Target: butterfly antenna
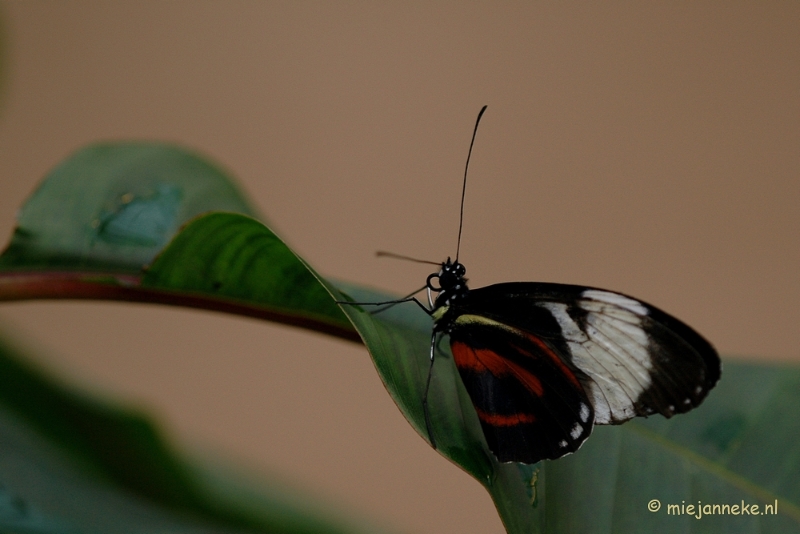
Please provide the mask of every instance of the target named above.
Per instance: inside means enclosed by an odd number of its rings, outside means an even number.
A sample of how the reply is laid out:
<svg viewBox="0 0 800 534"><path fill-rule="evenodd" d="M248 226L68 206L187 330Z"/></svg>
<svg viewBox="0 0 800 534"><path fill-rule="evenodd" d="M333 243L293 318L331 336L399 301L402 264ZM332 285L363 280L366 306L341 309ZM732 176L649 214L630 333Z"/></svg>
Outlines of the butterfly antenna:
<svg viewBox="0 0 800 534"><path fill-rule="evenodd" d="M459 228L458 237L457 252L455 261L458 262L460 249L460 245L463 223L463 218L464 204L466 185L468 168L472 150L474 143L479 123L488 105L484 105L481 109L478 115L474 129L468 153L467 161L466 161L462 192Z"/></svg>
<svg viewBox="0 0 800 534"><path fill-rule="evenodd" d="M439 266L441 265L441 263L432 261L418 259L407 256L385 251L377 251L376 254L377 257L387 257L415 262L420 263L429 264Z"/></svg>

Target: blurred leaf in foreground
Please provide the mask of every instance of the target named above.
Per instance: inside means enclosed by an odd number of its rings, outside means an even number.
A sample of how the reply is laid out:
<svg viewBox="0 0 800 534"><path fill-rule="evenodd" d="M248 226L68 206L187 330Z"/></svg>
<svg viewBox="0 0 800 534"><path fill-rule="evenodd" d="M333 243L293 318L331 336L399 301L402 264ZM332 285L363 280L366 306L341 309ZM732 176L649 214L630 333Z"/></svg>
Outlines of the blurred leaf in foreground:
<svg viewBox="0 0 800 534"><path fill-rule="evenodd" d="M301 497L279 496L289 491L264 486L258 490L242 476L232 476L231 470L222 470L210 460L200 462L179 456L164 440L152 423L140 413L92 398L54 380L24 360L0 339L0 531L5 532L194 532L349 533L364 531L340 520L325 519L318 506Z"/></svg>

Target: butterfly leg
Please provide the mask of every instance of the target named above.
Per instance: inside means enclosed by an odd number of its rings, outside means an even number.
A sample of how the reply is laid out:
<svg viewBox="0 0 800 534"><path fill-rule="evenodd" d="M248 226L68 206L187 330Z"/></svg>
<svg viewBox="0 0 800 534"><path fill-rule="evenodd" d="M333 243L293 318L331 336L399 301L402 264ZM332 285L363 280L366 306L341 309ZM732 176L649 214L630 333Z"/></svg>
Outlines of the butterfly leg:
<svg viewBox="0 0 800 534"><path fill-rule="evenodd" d="M426 429L431 446L436 450L437 446L433 435L428 404L428 396L432 375L436 342L436 332L433 332L431 339L430 354L430 362L426 384L425 391L423 397L423 409L426 427Z"/></svg>
<svg viewBox="0 0 800 534"><path fill-rule="evenodd" d="M427 307L415 297L409 297L392 301L374 302L363 302L341 301L334 301L338 304L355 305L392 305L407 302L413 302L419 306L426 314L431 315L433 311Z"/></svg>

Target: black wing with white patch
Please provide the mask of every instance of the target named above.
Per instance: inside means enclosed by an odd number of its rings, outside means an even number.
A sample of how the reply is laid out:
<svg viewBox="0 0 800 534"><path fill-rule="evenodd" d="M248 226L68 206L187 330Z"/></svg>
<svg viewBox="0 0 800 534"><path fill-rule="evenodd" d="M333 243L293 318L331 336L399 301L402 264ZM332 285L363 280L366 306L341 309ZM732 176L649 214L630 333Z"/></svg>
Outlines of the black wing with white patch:
<svg viewBox="0 0 800 534"><path fill-rule="evenodd" d="M657 412L667 417L688 411L699 405L718 380L720 373L720 362L714 349L701 337L687 326L655 308L623 295L595 289L585 289L574 303L556 302L542 302L542 306L549 309L560 325L569 349L573 364L584 371L591 381L588 387L592 402L595 407L597 424L621 423L635 416L646 416Z"/></svg>
<svg viewBox="0 0 800 534"><path fill-rule="evenodd" d="M635 417L660 413L667 417L688 411L699 405L720 378L721 365L718 355L709 342L684 323L648 304L621 294L599 289L571 285L517 282L501 284L471 290L451 311L460 316L473 314L530 334L546 343L570 368L574 369L592 406L595 424L618 424Z"/></svg>

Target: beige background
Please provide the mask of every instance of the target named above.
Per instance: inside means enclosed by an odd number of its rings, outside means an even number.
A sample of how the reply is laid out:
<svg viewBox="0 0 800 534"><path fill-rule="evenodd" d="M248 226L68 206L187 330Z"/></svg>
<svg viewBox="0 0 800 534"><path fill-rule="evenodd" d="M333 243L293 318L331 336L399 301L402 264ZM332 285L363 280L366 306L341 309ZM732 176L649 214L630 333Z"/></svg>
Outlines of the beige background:
<svg viewBox="0 0 800 534"><path fill-rule="evenodd" d="M7 2L3 4L8 66L0 116L0 235L10 235L15 211L47 171L80 146L97 140L150 139L173 141L206 153L232 172L284 238L321 272L403 293L422 284L427 267L372 257L383 248L439 261L455 251L460 181L473 121L481 105L490 104L476 141L467 198L462 255L474 287L511 279L568 282L620 290L651 302L694 325L725 354L798 362L800 231L800 2L725 2L659 3L447 3L152 2ZM137 305L38 302L0 305L1 327L42 352L42 362L83 385L153 410L177 442L205 444L267 475L283 479L352 514L406 532L500 532L502 528L488 497L477 484L426 446L392 405L363 347L302 331L219 314Z"/></svg>

